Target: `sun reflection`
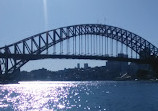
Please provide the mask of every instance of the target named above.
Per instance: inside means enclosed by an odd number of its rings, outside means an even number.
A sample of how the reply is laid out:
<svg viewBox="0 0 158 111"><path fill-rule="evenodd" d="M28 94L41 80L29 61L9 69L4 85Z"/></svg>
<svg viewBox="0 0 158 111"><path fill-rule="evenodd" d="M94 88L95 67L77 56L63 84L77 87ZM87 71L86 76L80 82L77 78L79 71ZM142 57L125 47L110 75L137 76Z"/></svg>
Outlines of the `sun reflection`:
<svg viewBox="0 0 158 111"><path fill-rule="evenodd" d="M23 111L27 110L28 111L35 111L39 110L46 111L52 110L57 111L57 110L66 111L73 111L73 108L91 110L91 107L88 105L89 101L85 98L82 97L87 97L93 94L89 88L85 85L93 85L93 83L87 82L61 82L57 81L53 82L48 81L46 82L37 81L33 81L31 82L20 82L20 84L18 84L4 85L0 86L0 111L3 107L6 110L10 110Z"/></svg>
<svg viewBox="0 0 158 111"><path fill-rule="evenodd" d="M20 85L6 85L6 87L1 91L2 95L5 95L2 101L0 101L0 107L7 107L12 105L14 106L12 106L14 110L36 110L38 109L43 110L55 109L53 110L60 109L64 110L66 109L70 109L75 105L70 104L70 99L68 99L68 98L70 91L70 87L77 87L77 85L75 84L70 83L66 82L41 82L37 81L39 82L20 82ZM78 93L74 93L74 96L78 95ZM11 103L13 104L10 104Z"/></svg>

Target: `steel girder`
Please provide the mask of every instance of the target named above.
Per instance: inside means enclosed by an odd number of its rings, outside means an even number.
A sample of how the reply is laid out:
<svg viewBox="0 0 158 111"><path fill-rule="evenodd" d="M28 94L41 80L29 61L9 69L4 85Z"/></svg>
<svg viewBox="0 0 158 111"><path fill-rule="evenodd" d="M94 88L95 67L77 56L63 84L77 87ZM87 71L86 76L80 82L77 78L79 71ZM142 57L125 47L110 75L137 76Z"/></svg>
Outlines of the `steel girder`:
<svg viewBox="0 0 158 111"><path fill-rule="evenodd" d="M13 54L22 54L39 55L44 51L58 43L60 43L65 40L74 37L82 35L88 35L86 34L93 35L97 35L104 36L111 39L118 41L127 46L140 55L140 57L144 55L145 52L146 54L145 55L149 55L157 59L158 55L158 48L143 38L129 31L116 27L107 25L99 24L83 24L79 25L76 25L58 28L58 29L51 30L41 33L34 35L30 37L17 42L0 48L0 54L5 56L4 58L0 58L0 73L3 74L12 74L30 60L11 58L9 58L8 55Z"/></svg>

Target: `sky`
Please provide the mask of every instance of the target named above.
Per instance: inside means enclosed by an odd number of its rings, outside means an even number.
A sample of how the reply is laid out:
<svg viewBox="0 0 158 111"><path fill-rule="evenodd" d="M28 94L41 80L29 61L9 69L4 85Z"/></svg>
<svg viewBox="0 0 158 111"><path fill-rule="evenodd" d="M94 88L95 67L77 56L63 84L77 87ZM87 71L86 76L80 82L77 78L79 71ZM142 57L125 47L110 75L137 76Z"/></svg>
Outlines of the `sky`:
<svg viewBox="0 0 158 111"><path fill-rule="evenodd" d="M142 37L158 47L158 39L157 34L158 24L157 19L158 21L158 12L157 14L158 9L157 4L158 6L158 0L0 0L0 47L2 47L26 38L31 36L48 30L55 29L60 27L78 24L101 23L118 27L125 29L134 33ZM80 62L82 67L84 63L89 63L90 66L100 66L105 65L105 61L83 60L71 60L47 59L45 60L38 60L29 62L20 69L24 70L29 71L34 69L45 68L52 71L59 70L66 68L71 68L75 67Z"/></svg>

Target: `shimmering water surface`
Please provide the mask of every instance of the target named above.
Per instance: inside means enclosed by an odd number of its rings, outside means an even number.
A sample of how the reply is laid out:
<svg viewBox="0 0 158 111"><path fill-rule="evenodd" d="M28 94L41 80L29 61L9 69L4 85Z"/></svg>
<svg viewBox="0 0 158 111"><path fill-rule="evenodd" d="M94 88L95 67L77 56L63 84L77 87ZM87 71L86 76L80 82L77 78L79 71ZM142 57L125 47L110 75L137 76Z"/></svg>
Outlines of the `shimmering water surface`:
<svg viewBox="0 0 158 111"><path fill-rule="evenodd" d="M0 111L158 111L158 83L153 82L123 81L124 82L119 81L115 82L116 81L99 81L101 82L93 81L87 82L20 82L20 84L16 84L0 85Z"/></svg>

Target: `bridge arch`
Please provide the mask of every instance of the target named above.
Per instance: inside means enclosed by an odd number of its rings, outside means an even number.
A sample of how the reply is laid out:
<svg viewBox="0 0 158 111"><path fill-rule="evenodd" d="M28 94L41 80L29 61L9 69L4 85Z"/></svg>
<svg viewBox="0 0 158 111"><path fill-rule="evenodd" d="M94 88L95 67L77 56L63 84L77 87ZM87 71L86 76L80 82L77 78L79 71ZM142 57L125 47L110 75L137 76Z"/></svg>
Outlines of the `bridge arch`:
<svg viewBox="0 0 158 111"><path fill-rule="evenodd" d="M17 54L22 56L27 54L30 55L40 55L43 53L42 52L46 51L57 44L61 43L66 40L84 35L96 35L101 36L115 40L125 45L134 51L142 57L144 55L153 56L157 58L158 56L158 48L143 38L131 32L124 29L112 26L100 24L82 24L78 25L74 25L51 30L41 33L34 35L30 37L17 42L0 48L0 56L1 54L0 62L1 66L0 69L1 69L0 73L3 74L12 74L30 60L29 59L19 58L15 58ZM12 57L9 56L12 55ZM55 46L54 49L55 51Z"/></svg>

